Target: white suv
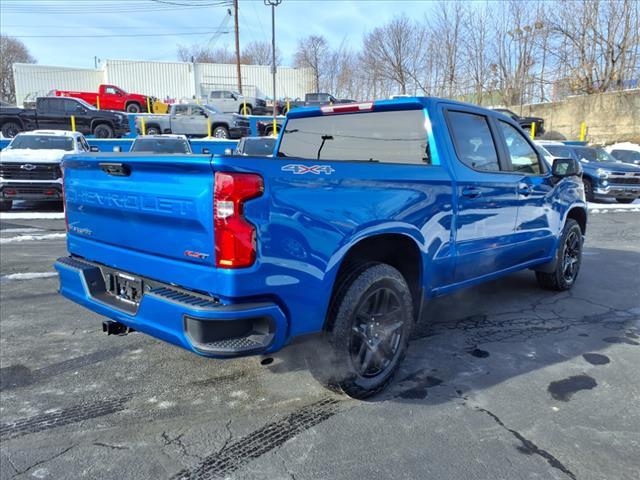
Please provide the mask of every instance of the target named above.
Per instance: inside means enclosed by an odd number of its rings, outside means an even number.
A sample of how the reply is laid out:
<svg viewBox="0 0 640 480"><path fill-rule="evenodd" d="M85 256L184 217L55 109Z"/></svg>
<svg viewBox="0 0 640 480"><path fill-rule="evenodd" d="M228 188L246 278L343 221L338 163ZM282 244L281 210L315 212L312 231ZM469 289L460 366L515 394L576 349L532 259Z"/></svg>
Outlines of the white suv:
<svg viewBox="0 0 640 480"><path fill-rule="evenodd" d="M83 134L76 132L53 130L37 130L20 133L15 136L7 147L0 152L0 211L10 210L15 200L62 201L62 175L60 165L62 159L65 154L87 152L91 150Z"/></svg>

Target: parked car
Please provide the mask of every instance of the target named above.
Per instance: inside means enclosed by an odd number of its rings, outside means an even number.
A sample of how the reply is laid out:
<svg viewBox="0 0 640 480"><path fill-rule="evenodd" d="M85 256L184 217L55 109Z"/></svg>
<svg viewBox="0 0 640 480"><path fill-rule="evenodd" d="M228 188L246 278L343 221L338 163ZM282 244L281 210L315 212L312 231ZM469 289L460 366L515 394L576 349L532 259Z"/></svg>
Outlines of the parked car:
<svg viewBox="0 0 640 480"><path fill-rule="evenodd" d="M130 113L138 113L147 110L148 101L151 108L158 99L145 95L128 93L117 86L102 84L99 88L98 92L89 92L58 90L54 90L51 94L55 96L78 98L93 106L97 106L99 98L100 109L108 110L123 111Z"/></svg>
<svg viewBox="0 0 640 480"><path fill-rule="evenodd" d="M262 136L256 137L243 137L239 142L233 154L238 155L260 157L272 157L276 143L276 139L272 136L268 137Z"/></svg>
<svg viewBox="0 0 640 480"><path fill-rule="evenodd" d="M612 155L616 159L625 163L630 163L636 165L640 165L640 145L629 142L624 142L605 147L605 150Z"/></svg>
<svg viewBox="0 0 640 480"><path fill-rule="evenodd" d="M274 127L272 119L264 121L257 121L256 124L258 135L263 136L274 136ZM277 135L280 131L284 122L284 118L276 118L275 135Z"/></svg>
<svg viewBox="0 0 640 480"><path fill-rule="evenodd" d="M85 153L90 151L90 147L82 134L77 132L50 130L39 130L17 134L8 145L0 153L0 211L10 210L14 201L23 200L52 201L62 201L62 177L60 163L64 155L70 153Z"/></svg>
<svg viewBox="0 0 640 480"><path fill-rule="evenodd" d="M215 90L210 92L209 98L207 100L207 104L216 107L220 112L227 113L238 113L244 115L267 115L272 113L272 110L267 108L267 104L265 100L256 97L246 96L234 91L224 90Z"/></svg>
<svg viewBox="0 0 640 480"><path fill-rule="evenodd" d="M640 167L618 161L602 148L567 144L550 141L538 141L539 145L544 149L550 162L557 158L574 158L582 163L584 189L587 200L595 201L611 197L620 203L630 203L640 196Z"/></svg>
<svg viewBox="0 0 640 480"><path fill-rule="evenodd" d="M328 93L306 93L304 101L298 100L289 101L289 108L292 109L301 107L331 105L349 103L355 103L355 100L347 99L339 99ZM286 114L287 112L285 107L283 114Z"/></svg>
<svg viewBox="0 0 640 480"><path fill-rule="evenodd" d="M250 123L248 118L237 114L226 114L219 111L216 107L209 105L200 105L193 103L186 104L171 104L168 115L144 115L146 132L150 135L167 134L177 134L189 137L204 137L208 135L208 122L211 121L211 133L213 137L221 139L234 139L250 135ZM141 116L136 116L135 121L137 131L141 134Z"/></svg>
<svg viewBox="0 0 640 480"><path fill-rule="evenodd" d="M536 125L535 130L535 136L542 136L545 132L544 123L544 119L539 117L522 117L510 110L505 108L496 108L492 110L502 113L515 121L521 126L524 131L530 132L533 121Z"/></svg>
<svg viewBox="0 0 640 480"><path fill-rule="evenodd" d="M191 146L186 136L182 135L168 135L140 135L136 137L129 151L133 153L145 153L168 154L193 154Z"/></svg>
<svg viewBox="0 0 640 480"><path fill-rule="evenodd" d="M0 129L5 137L11 138L21 132L42 129L66 130L71 128L71 117L74 115L76 130L86 135L91 134L98 138L109 138L123 136L129 134L129 125L127 116L121 113L98 109L80 99L60 97L39 97L36 101L36 106L32 109L13 107L0 108Z"/></svg>
<svg viewBox="0 0 640 480"><path fill-rule="evenodd" d="M204 356L221 358L274 353L295 339L316 333L319 344L306 350L313 373L333 387L356 398L370 396L387 386L405 353L414 323L428 299L530 267L543 287L559 291L570 289L578 279L587 214L579 162L573 158L559 159L548 169L538 149L511 118L476 106L432 97L309 108L289 113L273 159L266 160L248 156L149 156L126 162L130 175L120 175L121 157L81 155L65 157L65 191L69 255L55 262L64 296L108 318L103 327L108 334L141 331ZM106 163L115 167L114 175L106 175L97 166ZM105 215L103 199L108 197L110 215Z"/></svg>

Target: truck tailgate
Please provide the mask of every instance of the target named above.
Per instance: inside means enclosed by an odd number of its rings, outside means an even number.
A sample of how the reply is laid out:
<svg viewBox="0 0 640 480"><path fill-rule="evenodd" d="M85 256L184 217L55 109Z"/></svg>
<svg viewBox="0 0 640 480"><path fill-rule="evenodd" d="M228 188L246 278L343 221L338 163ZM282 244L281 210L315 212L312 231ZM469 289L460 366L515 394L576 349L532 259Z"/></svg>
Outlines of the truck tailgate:
<svg viewBox="0 0 640 480"><path fill-rule="evenodd" d="M83 252L73 251L73 245L85 242L95 242L126 250L169 260L200 265L214 265L213 204L213 173L210 155L86 154L66 156L64 162L65 199L69 231L69 247L71 252L83 256ZM95 258L96 261L112 265L118 263L117 259Z"/></svg>

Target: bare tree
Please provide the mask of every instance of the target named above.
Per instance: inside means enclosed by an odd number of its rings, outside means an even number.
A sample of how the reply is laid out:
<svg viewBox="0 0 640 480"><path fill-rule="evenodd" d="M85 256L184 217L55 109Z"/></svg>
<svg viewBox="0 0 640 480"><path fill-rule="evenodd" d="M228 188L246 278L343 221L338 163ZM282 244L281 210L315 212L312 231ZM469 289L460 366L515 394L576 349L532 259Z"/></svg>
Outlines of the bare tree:
<svg viewBox="0 0 640 480"><path fill-rule="evenodd" d="M419 69L422 68L421 62L425 36L425 31L423 26L412 21L405 15L399 15L385 25L376 28L370 33L365 35L364 40L363 56L366 64L371 68L375 65L374 71L381 80L388 80L396 84L402 94L416 90L415 82L418 77Z"/></svg>
<svg viewBox="0 0 640 480"><path fill-rule="evenodd" d="M13 68L13 63L36 63L36 60L32 57L24 43L17 39L0 34L0 98L4 101L13 104L16 102Z"/></svg>
<svg viewBox="0 0 640 480"><path fill-rule="evenodd" d="M186 46L179 45L177 55L179 60L185 62L211 63L232 64L236 63L235 55L226 48L228 47L218 48L214 50L196 45Z"/></svg>
<svg viewBox="0 0 640 480"><path fill-rule="evenodd" d="M331 53L327 40L322 36L312 35L299 41L297 49L294 58L295 66L311 68L313 71L315 92L320 91L321 82L321 78L330 62Z"/></svg>
<svg viewBox="0 0 640 480"><path fill-rule="evenodd" d="M246 45L246 46L241 53L241 63L248 65L272 65L272 48L271 43L254 41ZM276 46L276 65L281 65L281 54L278 48Z"/></svg>

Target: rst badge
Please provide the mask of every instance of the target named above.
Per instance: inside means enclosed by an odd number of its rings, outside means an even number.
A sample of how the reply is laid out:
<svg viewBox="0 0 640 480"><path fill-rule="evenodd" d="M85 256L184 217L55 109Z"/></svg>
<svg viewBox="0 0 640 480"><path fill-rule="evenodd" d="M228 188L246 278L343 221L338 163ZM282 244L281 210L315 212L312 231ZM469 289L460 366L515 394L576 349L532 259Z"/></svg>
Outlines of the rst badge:
<svg viewBox="0 0 640 480"><path fill-rule="evenodd" d="M317 175L323 174L330 175L335 171L331 166L327 165L319 165L307 166L300 164L289 164L282 167L281 170L284 171L292 172L296 175L300 175L309 173Z"/></svg>

